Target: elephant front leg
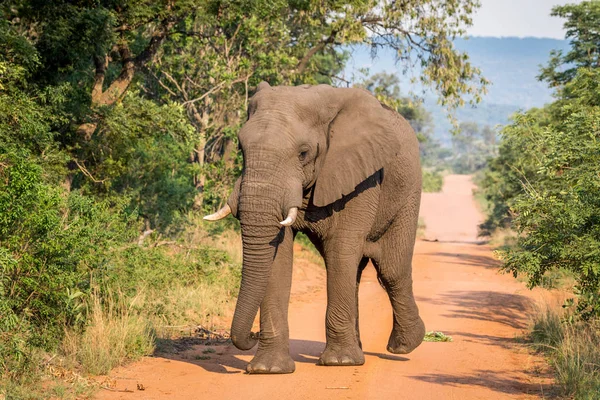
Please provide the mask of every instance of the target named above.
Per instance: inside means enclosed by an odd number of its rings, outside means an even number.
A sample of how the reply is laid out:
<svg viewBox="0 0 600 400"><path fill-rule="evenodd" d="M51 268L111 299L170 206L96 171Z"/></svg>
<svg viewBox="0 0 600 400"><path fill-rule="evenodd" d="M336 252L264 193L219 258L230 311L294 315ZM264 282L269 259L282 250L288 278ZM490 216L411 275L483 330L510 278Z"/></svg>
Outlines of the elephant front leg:
<svg viewBox="0 0 600 400"><path fill-rule="evenodd" d="M291 228L286 228L284 239L279 245L274 260L266 294L260 306L260 333L256 355L247 366L247 372L251 374L282 374L295 372L295 364L289 353L289 342L288 309L290 295L292 275L293 245L293 234Z"/></svg>
<svg viewBox="0 0 600 400"><path fill-rule="evenodd" d="M360 345L360 339L358 333L358 311L357 278L358 265L362 258L362 252L357 251L356 247L349 246L344 249L334 248L326 254L327 280L327 290L328 300L326 316L326 332L327 340L326 347L318 362L319 365L362 365L365 361L363 352Z"/></svg>

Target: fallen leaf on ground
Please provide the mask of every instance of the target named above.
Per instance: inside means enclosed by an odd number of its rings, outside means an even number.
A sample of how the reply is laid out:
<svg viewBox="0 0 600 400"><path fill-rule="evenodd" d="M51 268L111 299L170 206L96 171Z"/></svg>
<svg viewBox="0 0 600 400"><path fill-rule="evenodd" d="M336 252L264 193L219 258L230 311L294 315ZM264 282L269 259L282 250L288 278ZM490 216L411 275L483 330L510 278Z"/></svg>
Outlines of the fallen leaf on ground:
<svg viewBox="0 0 600 400"><path fill-rule="evenodd" d="M426 332L423 342L452 342L453 340L451 336L448 336L441 332L434 331Z"/></svg>

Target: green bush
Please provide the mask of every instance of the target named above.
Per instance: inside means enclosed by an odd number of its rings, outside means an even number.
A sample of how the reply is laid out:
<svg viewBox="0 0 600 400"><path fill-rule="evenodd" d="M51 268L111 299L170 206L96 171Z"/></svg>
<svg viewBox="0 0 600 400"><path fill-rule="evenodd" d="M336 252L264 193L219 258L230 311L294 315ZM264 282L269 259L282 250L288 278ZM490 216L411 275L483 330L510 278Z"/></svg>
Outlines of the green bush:
<svg viewBox="0 0 600 400"><path fill-rule="evenodd" d="M600 106L569 103L559 106L553 111L557 117L547 126L529 121L536 118L536 114L522 116L511 126L503 131L503 140L508 143L518 142L519 154L526 158L532 179L522 176L523 190L510 200L513 224L519 234L516 247L502 252L506 270L515 274L522 273L528 275L530 287L539 285L547 271L559 268L572 272L576 278L577 312L580 317L588 319L600 316L600 162L600 134L597 128L600 124ZM564 90L573 90L579 87L589 87L590 80L598 81L600 72L582 71ZM518 147L513 143L512 148Z"/></svg>
<svg viewBox="0 0 600 400"><path fill-rule="evenodd" d="M426 193L430 193L441 192L443 185L443 176L440 172L424 170L422 174L422 191Z"/></svg>
<svg viewBox="0 0 600 400"><path fill-rule="evenodd" d="M600 21L600 7L595 1L554 7L553 15L565 18L565 27L572 48L567 52L553 52L548 66L542 69L540 77L556 89L556 101L539 110L535 109L516 115L512 124L502 130L498 157L492 160L481 183L488 206L488 218L481 228L488 233L496 229L510 226L519 233L516 245L500 252L505 262L505 270L526 276L530 287L544 284L547 278L560 272L573 276L576 282L573 293L577 296L575 316L587 320L600 318L600 162L600 70L597 63L598 45L597 36L592 34Z"/></svg>
<svg viewBox="0 0 600 400"><path fill-rule="evenodd" d="M135 230L130 216L122 212L124 205L112 204L108 201L97 202L75 192L68 194L61 189L44 183L41 168L24 153L0 156L0 231L0 309L3 316L0 320L0 330L4 352L13 352L16 360L26 361L24 346L33 346L50 349L56 346L62 335L64 326L82 322L81 295L89 292L91 275L93 271L103 266L114 246L130 239Z"/></svg>
<svg viewBox="0 0 600 400"><path fill-rule="evenodd" d="M199 140L182 107L172 103L159 105L152 101L145 99L135 92L129 92L121 103L107 111L98 133L91 140L81 144L74 157L90 161L78 163L92 176L93 180L81 171L74 176L73 188L80 188L84 193L102 198L118 196L129 199L129 210L134 210L147 222L147 227L169 235L175 234L184 226L188 211L192 208L197 191L192 182L193 175L199 172L199 164L189 162L190 155L194 150L194 142Z"/></svg>
<svg viewBox="0 0 600 400"><path fill-rule="evenodd" d="M75 357L89 372L104 373L125 360L152 352L152 337L149 332L164 325L204 323L208 316L223 315L226 306L237 290L241 274L239 266L233 264L226 252L203 245L177 251L166 246L138 246L135 241L139 231L139 223L135 214L126 213L129 202L126 198L113 201L106 199L101 201L74 191L70 193L44 182L41 168L24 154L4 155L0 160L0 265L0 375L20 382L37 369L38 348L54 352L63 339L65 329L77 334ZM176 250L179 244L172 242Z"/></svg>
<svg viewBox="0 0 600 400"><path fill-rule="evenodd" d="M532 109L525 113L515 114L512 118L513 122L501 131L501 139L498 149L498 155L490 160L483 174L478 179L478 185L487 207L487 218L481 226L482 233L489 235L495 230L510 227L513 215L510 210L515 198L524 192L526 185L536 181L538 156L544 149L542 143L536 140L537 132L545 130L550 122L550 109Z"/></svg>
<svg viewBox="0 0 600 400"><path fill-rule="evenodd" d="M541 77L557 88L555 102L539 110L535 109L516 115L511 125L504 128L498 156L490 164L481 183L489 207L488 218L482 228L488 232L510 225L518 234L515 246L500 252L506 271L527 276L529 287L545 284L546 278L561 271L573 276L575 280L574 293L577 299L571 302L575 307L575 316L587 320L600 319L600 129L600 70L595 62L590 62L590 54L597 54L598 42L588 33L597 26L600 16L598 4L585 2L580 4L556 7L552 13L568 18L566 24L572 48L568 54L554 53L548 66L542 72Z"/></svg>

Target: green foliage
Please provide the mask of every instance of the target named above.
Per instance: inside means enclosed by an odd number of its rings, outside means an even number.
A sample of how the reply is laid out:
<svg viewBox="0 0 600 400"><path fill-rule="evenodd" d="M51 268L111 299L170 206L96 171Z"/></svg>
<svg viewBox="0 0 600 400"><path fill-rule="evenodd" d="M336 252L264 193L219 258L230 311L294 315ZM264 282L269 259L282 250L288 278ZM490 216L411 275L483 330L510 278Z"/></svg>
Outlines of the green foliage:
<svg viewBox="0 0 600 400"><path fill-rule="evenodd" d="M423 341L426 342L451 342L453 341L452 337L444 334L444 333L436 331L430 331L425 334Z"/></svg>
<svg viewBox="0 0 600 400"><path fill-rule="evenodd" d="M481 127L475 123L469 122L464 122L459 125L458 130L452 138L452 156L446 161L455 173L462 174L470 174L475 173L485 167L488 161L496 152L496 132L488 126Z"/></svg>
<svg viewBox="0 0 600 400"><path fill-rule="evenodd" d="M423 192L428 193L432 193L441 192L443 185L443 177L441 173L433 171L423 170L422 177L422 182Z"/></svg>
<svg viewBox="0 0 600 400"><path fill-rule="evenodd" d="M75 192L67 194L63 189L44 184L41 167L23 153L0 155L0 208L2 212L0 220L0 311L3 316L0 323L0 329L2 358L5 362L0 373L9 375L23 373L31 361L31 346L53 349L62 335L65 325L81 324L82 320L81 295L90 290L90 273L105 263L115 245L130 240L136 229L134 220L122 210L124 206L106 201L98 201Z"/></svg>
<svg viewBox="0 0 600 400"><path fill-rule="evenodd" d="M54 323L58 327L73 316L64 314L63 304L70 300L68 291L87 290L80 276L102 265L106 253L114 244L129 240L134 232L128 224L128 217L118 212L118 205L97 201L74 192L67 196L58 189L42 183L40 168L22 157L18 159L3 158L2 163L9 165L2 170L1 178L4 182L0 186L0 208L4 211L0 223L0 242L2 246L2 281L9 307L17 314L26 314L31 321L51 327ZM111 230L105 230L106 226L112 226Z"/></svg>
<svg viewBox="0 0 600 400"><path fill-rule="evenodd" d="M401 61L419 60L423 70L422 81L436 88L444 103L452 107L469 100L476 101L486 83L464 55L455 49L450 39L461 34L476 4L475 0L420 0L407 7L372 0L330 1L263 0L257 1L74 1L10 0L0 3L0 382L19 383L40 365L35 361L42 351L65 351L88 371L103 372L120 363L151 351L152 331L158 335L165 325L209 323L226 311L240 280L239 267L230 255L240 251L232 245L222 250L199 225L195 212L222 204L241 169L241 156L236 150L236 134L243 121L249 96L262 79L274 84L335 83L348 55L339 46L361 44L395 49ZM428 120L420 107L402 99L396 104L423 133ZM231 221L215 225L212 233L231 231ZM68 353L64 348L69 340L75 345Z"/></svg>
<svg viewBox="0 0 600 400"><path fill-rule="evenodd" d="M600 209L600 144L597 127L600 122L600 107L595 106L582 108L565 105L560 114L570 113L568 118L532 132L535 139L534 149L519 149L521 154L526 153L532 155L531 166L535 173L534 180L523 181L524 191L513 199L511 208L515 215L513 222L520 235L516 249L504 253L506 269L515 273L524 272L528 274L530 287L537 285L546 271L553 268L563 268L574 272L577 278L578 312L582 318L600 316ZM510 135L504 140L510 140Z"/></svg>
<svg viewBox="0 0 600 400"><path fill-rule="evenodd" d="M192 152L195 133L188 121L181 106L172 103L161 105L141 97L135 92L129 92L122 102L109 110L97 134L91 140L81 144L80 148L74 152L77 165L83 173L79 174L73 182L72 188L81 187L85 192L103 197L116 195L126 197L130 203L129 209L135 210L145 219L147 228L167 232L180 226L186 214L192 207L196 191L190 180L199 167L188 160Z"/></svg>
<svg viewBox="0 0 600 400"><path fill-rule="evenodd" d="M535 180L537 155L542 149L537 145L541 143L537 141L534 132L545 129L550 119L549 111L545 109L532 109L527 112L514 115L512 124L505 127L501 132L501 140L498 147L498 156L490 160L484 174L479 183L489 207L487 219L481 227L484 233L488 234L498 228L505 228L510 226L511 219L510 208L514 198L522 192L525 184Z"/></svg>
<svg viewBox="0 0 600 400"><path fill-rule="evenodd" d="M516 116L513 124L503 130L498 159L492 161L482 183L487 199L492 206L485 228L490 229L512 222L519 235L516 247L502 252L506 270L515 274L522 273L526 275L530 286L541 285L548 271L563 269L574 274L576 281L577 306L578 316L587 319L600 315L599 299L600 281L600 232L597 227L600 216L600 180L598 123L600 123L600 109L594 93L585 93L598 79L598 71L582 70L563 90L561 99L543 110L534 110Z"/></svg>
<svg viewBox="0 0 600 400"><path fill-rule="evenodd" d="M539 286L546 289L557 289L568 290L573 288L574 280L574 274L572 271L561 268L554 268L547 271L543 275L540 280Z"/></svg>
<svg viewBox="0 0 600 400"><path fill-rule="evenodd" d="M597 60L595 28L600 17L598 2L584 2L580 4L555 8L554 14L567 17L566 25L571 42L571 51L564 57L559 53L554 55L549 66L542 71L542 77L557 87L556 101L540 110L535 109L516 115L511 125L502 130L498 157L492 160L481 182L484 194L489 205L489 216L483 228L489 231L511 224L518 234L516 246L500 251L506 271L526 276L530 287L542 285L552 276L561 271L575 278L574 293L578 298L567 305L574 305L575 317L590 321L600 317L600 160L600 98L598 94L599 70ZM563 69L568 64L576 69Z"/></svg>
<svg viewBox="0 0 600 400"><path fill-rule="evenodd" d="M204 246L192 249L185 253L170 254L162 249L152 250L137 246L131 246L121 252L97 274L97 278L109 287L118 288L120 292L128 296L133 296L144 287L153 290L176 285L180 282L185 282L185 285L192 285L201 282L209 285L218 282L223 272L229 270L236 271L234 275L239 277L239 271L232 263L227 253L210 247ZM233 293L237 289L238 283L230 282L230 288ZM167 266L171 268L156 268L156 266Z"/></svg>
<svg viewBox="0 0 600 400"><path fill-rule="evenodd" d="M566 31L566 38L570 40L570 50L566 52L558 50L552 52L549 64L541 70L539 79L547 81L552 87L559 87L574 79L579 69L586 68L590 69L597 68L600 62L600 33L598 29L598 21L600 21L600 3L596 0L584 1L579 4L570 4L553 7L552 15L566 20L564 27Z"/></svg>

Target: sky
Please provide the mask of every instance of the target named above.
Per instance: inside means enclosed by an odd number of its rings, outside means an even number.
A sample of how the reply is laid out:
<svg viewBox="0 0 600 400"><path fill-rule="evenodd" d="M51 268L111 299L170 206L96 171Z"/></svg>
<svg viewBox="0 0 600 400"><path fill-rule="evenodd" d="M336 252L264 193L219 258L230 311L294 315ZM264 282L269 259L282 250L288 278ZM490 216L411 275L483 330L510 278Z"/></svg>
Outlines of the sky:
<svg viewBox="0 0 600 400"><path fill-rule="evenodd" d="M560 39L564 39L563 20L559 18L550 16L551 9L556 5L561 5L581 2L581 0L480 0L481 7L474 16L473 26L467 31L470 36L489 36L504 37L508 36L525 37L540 37Z"/></svg>

